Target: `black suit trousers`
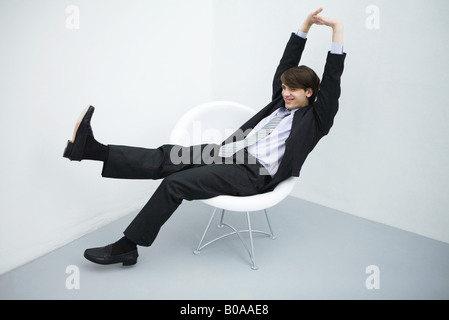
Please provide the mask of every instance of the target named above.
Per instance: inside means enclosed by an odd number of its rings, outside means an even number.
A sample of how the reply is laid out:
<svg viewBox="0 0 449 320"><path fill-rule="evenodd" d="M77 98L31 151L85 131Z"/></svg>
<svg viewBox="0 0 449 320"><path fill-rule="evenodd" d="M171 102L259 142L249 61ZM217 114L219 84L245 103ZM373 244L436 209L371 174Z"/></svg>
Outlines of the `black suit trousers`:
<svg viewBox="0 0 449 320"><path fill-rule="evenodd" d="M215 156L219 147L218 145L207 144L188 147L184 147L173 145L164 145L156 149L148 149L135 147L110 145L108 159L103 166L102 177L128 179L163 179L155 192L124 232L126 237L141 246L150 246L157 236L161 227L171 216L183 200L193 200L206 199L221 195L246 196L260 193L269 181L271 177L252 156L245 151L240 151L232 158L225 159Z"/></svg>

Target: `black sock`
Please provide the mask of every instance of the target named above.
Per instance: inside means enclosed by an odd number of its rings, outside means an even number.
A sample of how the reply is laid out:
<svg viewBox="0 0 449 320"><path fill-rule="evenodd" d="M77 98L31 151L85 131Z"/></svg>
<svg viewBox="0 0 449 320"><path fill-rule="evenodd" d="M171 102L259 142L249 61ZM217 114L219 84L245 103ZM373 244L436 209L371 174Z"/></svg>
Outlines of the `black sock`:
<svg viewBox="0 0 449 320"><path fill-rule="evenodd" d="M125 237L122 237L122 238L113 244L112 245L112 250L111 255L116 255L126 253L135 250L137 247L136 243L132 242L132 241Z"/></svg>
<svg viewBox="0 0 449 320"><path fill-rule="evenodd" d="M109 151L109 147L100 143L99 142L95 140L93 136L88 136L86 142L85 148L83 154L83 159L94 160L102 161L104 162L107 160Z"/></svg>

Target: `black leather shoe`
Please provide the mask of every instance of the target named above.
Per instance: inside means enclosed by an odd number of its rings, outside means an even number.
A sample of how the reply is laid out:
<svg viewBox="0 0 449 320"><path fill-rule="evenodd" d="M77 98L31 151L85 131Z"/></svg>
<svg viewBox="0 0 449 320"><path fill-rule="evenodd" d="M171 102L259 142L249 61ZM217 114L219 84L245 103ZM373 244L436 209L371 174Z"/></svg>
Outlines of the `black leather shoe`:
<svg viewBox="0 0 449 320"><path fill-rule="evenodd" d="M64 151L63 157L67 158L73 161L81 161L82 159L87 137L89 136L93 136L93 132L90 123L93 114L95 109L93 106L88 106L83 112L80 117L76 124L72 141L68 141L66 147Z"/></svg>
<svg viewBox="0 0 449 320"><path fill-rule="evenodd" d="M104 247L94 248L85 250L84 255L85 258L90 261L99 264L106 265L118 263L123 263L124 266L133 265L137 263L138 254L137 249L123 254L115 255L111 255L112 249L112 244Z"/></svg>

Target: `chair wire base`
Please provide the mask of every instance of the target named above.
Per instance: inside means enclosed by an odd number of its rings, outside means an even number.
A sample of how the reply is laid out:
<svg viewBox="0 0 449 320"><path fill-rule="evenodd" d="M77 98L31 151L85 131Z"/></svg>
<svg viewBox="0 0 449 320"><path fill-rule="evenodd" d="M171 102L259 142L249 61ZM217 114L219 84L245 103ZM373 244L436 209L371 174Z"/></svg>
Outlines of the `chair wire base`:
<svg viewBox="0 0 449 320"><path fill-rule="evenodd" d="M233 231L217 237L207 243L203 244L204 239L206 235L209 230L213 220L217 212L218 208L215 208L208 223L199 243L197 249L193 252L198 255L202 249L218 240L219 240L228 236L236 234L239 238L247 251L251 260L252 266L250 267L254 270L258 269L255 258L254 250L253 237L253 233L258 233L268 235L271 239L275 239L270 222L268 216L266 209L264 211L268 226L269 232L262 231L258 230L253 230L251 226L250 212L248 210L246 213L248 229L244 230L239 230L228 224L223 222L225 210L222 210L220 219L219 223L217 227L222 228L225 226ZM248 247L247 243L242 239L241 233L249 233L249 239L250 247Z"/></svg>

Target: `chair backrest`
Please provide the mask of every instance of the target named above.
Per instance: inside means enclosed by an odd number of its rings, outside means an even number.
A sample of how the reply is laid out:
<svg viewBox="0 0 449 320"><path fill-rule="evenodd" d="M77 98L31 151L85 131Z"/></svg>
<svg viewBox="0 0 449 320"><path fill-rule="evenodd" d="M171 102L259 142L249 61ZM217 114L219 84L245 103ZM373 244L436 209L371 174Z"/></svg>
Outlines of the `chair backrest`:
<svg viewBox="0 0 449 320"><path fill-rule="evenodd" d="M185 113L177 123L170 136L170 143L186 146L208 143L220 143L224 140L256 113L254 109L242 104L230 101L213 101L196 106Z"/></svg>

